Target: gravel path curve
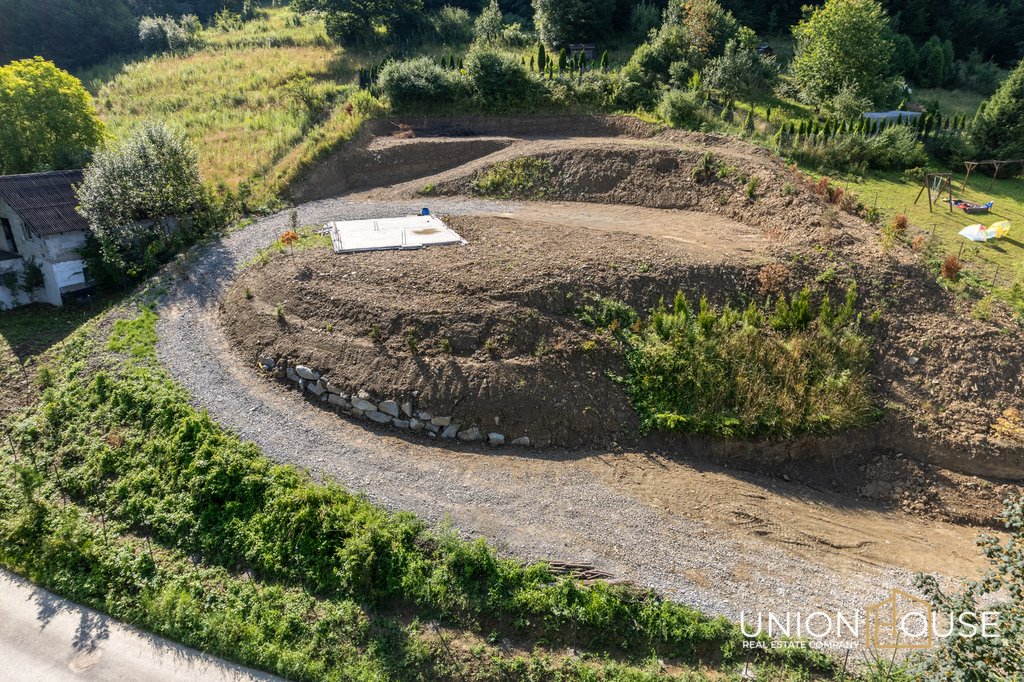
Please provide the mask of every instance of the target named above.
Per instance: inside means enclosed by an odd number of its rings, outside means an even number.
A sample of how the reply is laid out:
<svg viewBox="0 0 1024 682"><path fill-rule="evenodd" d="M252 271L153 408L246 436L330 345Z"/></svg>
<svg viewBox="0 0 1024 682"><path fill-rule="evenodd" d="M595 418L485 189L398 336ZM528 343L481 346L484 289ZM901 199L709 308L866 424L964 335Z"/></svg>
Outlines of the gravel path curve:
<svg viewBox="0 0 1024 682"><path fill-rule="evenodd" d="M195 405L205 409L222 424L258 444L271 459L308 469L316 478L331 478L388 508L411 511L436 524L448 519L467 536L485 536L504 552L523 559L582 560L705 611L738 619L741 610L810 611L817 609L853 611L886 596L890 587L910 585L909 573L889 567L859 565L846 572L816 563L744 532L729 533L698 520L686 518L635 498L594 473L594 455L608 453L519 453L466 446L444 447L407 439L340 418L267 381L231 353L216 320L217 299L240 267L287 228L288 216L284 213L268 217L201 249L193 258L187 277L172 284L160 308L158 356L174 377L191 391ZM331 220L393 216L417 212L419 202L356 202L342 198L308 203L298 208L303 225ZM471 200L432 198L429 203L437 214L472 214L515 211L513 204Z"/></svg>

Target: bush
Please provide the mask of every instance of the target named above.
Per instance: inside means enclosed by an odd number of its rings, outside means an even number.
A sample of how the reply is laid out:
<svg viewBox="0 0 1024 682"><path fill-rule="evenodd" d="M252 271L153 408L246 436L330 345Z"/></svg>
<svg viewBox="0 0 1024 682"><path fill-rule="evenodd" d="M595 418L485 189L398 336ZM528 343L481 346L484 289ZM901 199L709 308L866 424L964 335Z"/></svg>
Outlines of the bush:
<svg viewBox="0 0 1024 682"><path fill-rule="evenodd" d="M521 23L517 22L513 22L505 25L502 30L502 34L501 39L503 44L510 47L524 47L532 44L536 42L536 35L533 33L524 29Z"/></svg>
<svg viewBox="0 0 1024 682"><path fill-rule="evenodd" d="M43 287L45 283L44 274L40 262L34 257L29 257L24 261L20 275L20 279L19 283L21 288L25 293L30 295L36 290ZM11 292L15 293L12 287Z"/></svg>
<svg viewBox="0 0 1024 682"><path fill-rule="evenodd" d="M909 126L891 126L869 141L870 153L869 165L874 168L882 170L910 168L927 165L928 161L923 145L917 138L915 131Z"/></svg>
<svg viewBox="0 0 1024 682"><path fill-rule="evenodd" d="M856 119L860 119L862 115L872 109L872 103L870 99L861 95L857 87L851 83L845 83L832 98L823 104L822 109L825 114L836 120L844 121Z"/></svg>
<svg viewBox="0 0 1024 682"><path fill-rule="evenodd" d="M704 298L694 310L680 292L669 310L663 305L653 310L649 319L626 328L619 324L613 330L625 348L628 374L624 381L646 428L730 437L780 436L789 437L802 433L822 433L863 425L877 419L880 413L873 407L869 389L870 342L859 330L859 317L855 310L855 290L851 286L843 303L834 307L826 294L817 306L813 306L807 288L791 297L780 296L773 310L752 303L744 309L711 306ZM587 310L581 319L595 319Z"/></svg>
<svg viewBox="0 0 1024 682"><path fill-rule="evenodd" d="M947 167L957 167L962 166L963 162L977 158L977 152L970 140L958 131L945 131L936 134L927 140L925 144L928 151L934 158Z"/></svg>
<svg viewBox="0 0 1024 682"><path fill-rule="evenodd" d="M986 96L993 94L997 89L1006 76L1006 72L996 64L991 61L985 61L976 47L968 56L966 60L957 61L954 66L954 81L958 86Z"/></svg>
<svg viewBox="0 0 1024 682"><path fill-rule="evenodd" d="M663 94L658 110L659 116L675 128L684 128L697 129L705 119L702 99L699 93L694 91L670 90Z"/></svg>
<svg viewBox="0 0 1024 682"><path fill-rule="evenodd" d="M543 199L551 189L552 177L550 162L532 157L520 157L495 164L473 181L472 190L475 195L504 199Z"/></svg>
<svg viewBox="0 0 1024 682"><path fill-rule="evenodd" d="M964 582L958 592L946 592L935 576L917 574L915 584L929 600L937 613L950 614L949 622L955 625L946 637L940 641L936 653L923 661L922 679L967 680L1015 680L1024 676L1024 659L1020 647L1021 637L1024 632L1024 507L1024 497L1004 499L1001 518L1005 528L1004 535L986 534L979 539L979 544L990 566L982 578ZM984 611L996 612L998 637L977 636L973 619L960 621L952 613L980 613ZM1019 432L1020 413L1013 407L1007 409L1001 421L1011 433Z"/></svg>
<svg viewBox="0 0 1024 682"><path fill-rule="evenodd" d="M421 57L410 60L388 62L381 71L378 78L378 86L396 110L419 109L443 109L453 106L468 94L468 88L462 77L458 73L442 68L428 57Z"/></svg>
<svg viewBox="0 0 1024 682"><path fill-rule="evenodd" d="M139 22L139 40L145 50L152 52L161 52L166 51L177 52L190 51L202 47L202 40L200 34L202 27L196 15L185 15L177 19L170 16L158 17L146 16L141 18Z"/></svg>
<svg viewBox="0 0 1024 682"><path fill-rule="evenodd" d="M544 92L542 83L530 74L517 58L492 48L475 45L470 51L465 60L465 68L478 103L482 108L493 111L516 111L534 108L543 98Z"/></svg>
<svg viewBox="0 0 1024 682"><path fill-rule="evenodd" d="M929 162L923 145L917 138L914 129L908 126L892 126L872 138L866 138L858 134L842 134L837 137L821 139L805 139L789 152L794 159L819 170L862 173L868 169L894 170L924 166Z"/></svg>
<svg viewBox="0 0 1024 682"><path fill-rule="evenodd" d="M741 46L737 39L728 41L723 55L710 60L701 75L705 86L720 93L727 99L742 98L746 100L760 99L771 94L778 79L779 69L774 57L761 57L754 49Z"/></svg>
<svg viewBox="0 0 1024 682"><path fill-rule="evenodd" d="M217 218L211 208L210 200L199 173L197 152L183 132L171 130L159 123L144 123L137 127L122 141L100 152L85 170L83 181L78 189L79 211L89 222L96 248L87 251L97 256L90 264L96 273L106 272L113 281L120 281L150 273L180 246L189 243L212 227Z"/></svg>
<svg viewBox="0 0 1024 682"><path fill-rule="evenodd" d="M445 5L429 16L429 22L438 40L446 44L461 44L470 42L473 38L474 26L472 18L466 9Z"/></svg>
<svg viewBox="0 0 1024 682"><path fill-rule="evenodd" d="M858 135L846 135L832 140L819 142L813 139L803 139L790 151L790 155L802 164L820 170L834 172L863 172L868 168L871 155L869 140Z"/></svg>
<svg viewBox="0 0 1024 682"><path fill-rule="evenodd" d="M589 71L581 77L573 79L560 79L543 84L547 92L547 97L553 107L558 107L576 112L585 111L605 111L612 105L616 80L614 76L596 71Z"/></svg>
<svg viewBox="0 0 1024 682"><path fill-rule="evenodd" d="M408 45L423 38L423 3L418 1L402 2L395 0L384 2L340 2L336 0L291 0L290 5L294 11L312 13L323 17L327 35L334 41L347 48L353 45L368 46L385 42L391 45Z"/></svg>
<svg viewBox="0 0 1024 682"><path fill-rule="evenodd" d="M959 258L954 254L950 254L945 259L941 265L940 270L940 275L947 280L956 280L963 267L963 265Z"/></svg>

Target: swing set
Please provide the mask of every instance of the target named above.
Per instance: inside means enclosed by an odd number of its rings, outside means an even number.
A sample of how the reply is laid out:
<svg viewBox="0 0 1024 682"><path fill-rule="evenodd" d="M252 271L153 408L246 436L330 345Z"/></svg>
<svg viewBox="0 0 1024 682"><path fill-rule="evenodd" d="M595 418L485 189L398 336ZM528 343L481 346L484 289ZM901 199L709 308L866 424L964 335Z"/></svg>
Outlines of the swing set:
<svg viewBox="0 0 1024 682"><path fill-rule="evenodd" d="M971 174L976 167L983 166L992 166L994 170L992 177L990 181L989 190L991 190L998 175L1000 170L1004 166L1010 166L1016 164L1021 164L1024 169L1024 159L1016 160L1000 160L968 161L965 162L965 168L966 172L963 185L963 191L966 191Z"/></svg>
<svg viewBox="0 0 1024 682"><path fill-rule="evenodd" d="M952 173L926 173L922 187L914 202L915 206L926 191L928 192L929 211L933 213L933 204L937 203L944 190L948 192L949 210L952 214L954 203L952 189Z"/></svg>

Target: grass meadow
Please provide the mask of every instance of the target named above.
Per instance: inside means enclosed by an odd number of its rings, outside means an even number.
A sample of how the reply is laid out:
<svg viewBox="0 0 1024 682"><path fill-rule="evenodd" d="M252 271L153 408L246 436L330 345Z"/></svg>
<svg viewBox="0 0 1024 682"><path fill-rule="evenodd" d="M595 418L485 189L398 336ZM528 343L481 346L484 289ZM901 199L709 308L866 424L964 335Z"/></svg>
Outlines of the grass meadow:
<svg viewBox="0 0 1024 682"><path fill-rule="evenodd" d="M959 255L965 266L978 280L997 287L1008 287L1024 273L1024 178L993 179L976 173L972 175L967 191L963 190L963 172L953 174L953 197L980 203L995 202L990 214L968 215L956 208L951 213L947 204L948 194L945 190L929 212L927 193L914 202L922 188L922 183L895 173L876 173L844 184L855 192L868 207L878 205L889 218L904 212L916 231L936 236L936 249L943 253ZM983 243L970 242L958 234L963 227L979 223L987 225L1003 220L1012 222L1013 227L1008 237Z"/></svg>
<svg viewBox="0 0 1024 682"><path fill-rule="evenodd" d="M290 178L296 169L287 166L309 158L310 149L337 135L348 136L359 126L343 119L352 117L337 110L353 88L350 84L358 68L356 60L328 42L321 22L302 18L286 9L267 9L262 18L226 32L212 27L202 32L206 47L190 54L164 54L134 61L119 61L79 74L95 96L99 112L115 139L143 120L158 119L183 129L199 149L201 170L208 182L233 188L248 182L255 198L269 200L280 188L272 183ZM290 93L292 82L301 75L310 77L325 106L312 109Z"/></svg>

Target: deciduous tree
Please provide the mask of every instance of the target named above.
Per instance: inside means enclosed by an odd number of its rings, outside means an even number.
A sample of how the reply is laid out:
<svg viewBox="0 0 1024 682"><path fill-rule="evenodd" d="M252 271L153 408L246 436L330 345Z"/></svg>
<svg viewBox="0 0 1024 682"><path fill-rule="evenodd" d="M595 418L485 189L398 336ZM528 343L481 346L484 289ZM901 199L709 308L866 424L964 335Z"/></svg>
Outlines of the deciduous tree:
<svg viewBox="0 0 1024 682"><path fill-rule="evenodd" d="M97 116L91 97L78 80L49 61L34 58L15 62L0 68L0 174L26 173L35 171L79 167L87 161L92 151L103 140L104 126Z"/></svg>
<svg viewBox="0 0 1024 682"><path fill-rule="evenodd" d="M895 48L888 16L877 0L828 0L823 7L816 9L792 29L796 42L796 53L791 68L792 73L805 98L812 103L820 104L834 97L845 84L853 84L861 94L877 102L890 88L890 62Z"/></svg>
<svg viewBox="0 0 1024 682"><path fill-rule="evenodd" d="M533 0L534 13L534 22L542 41L550 47L566 47L573 42L584 42L597 40L607 35L615 9L615 0Z"/></svg>
<svg viewBox="0 0 1024 682"><path fill-rule="evenodd" d="M197 152L183 133L171 130L159 123L144 123L134 130L122 141L97 153L92 164L86 168L83 183L78 189L79 211L90 222L103 264L108 270L132 277L149 271L157 264L159 253L178 239L184 240L200 228L208 206L208 197L199 173Z"/></svg>

